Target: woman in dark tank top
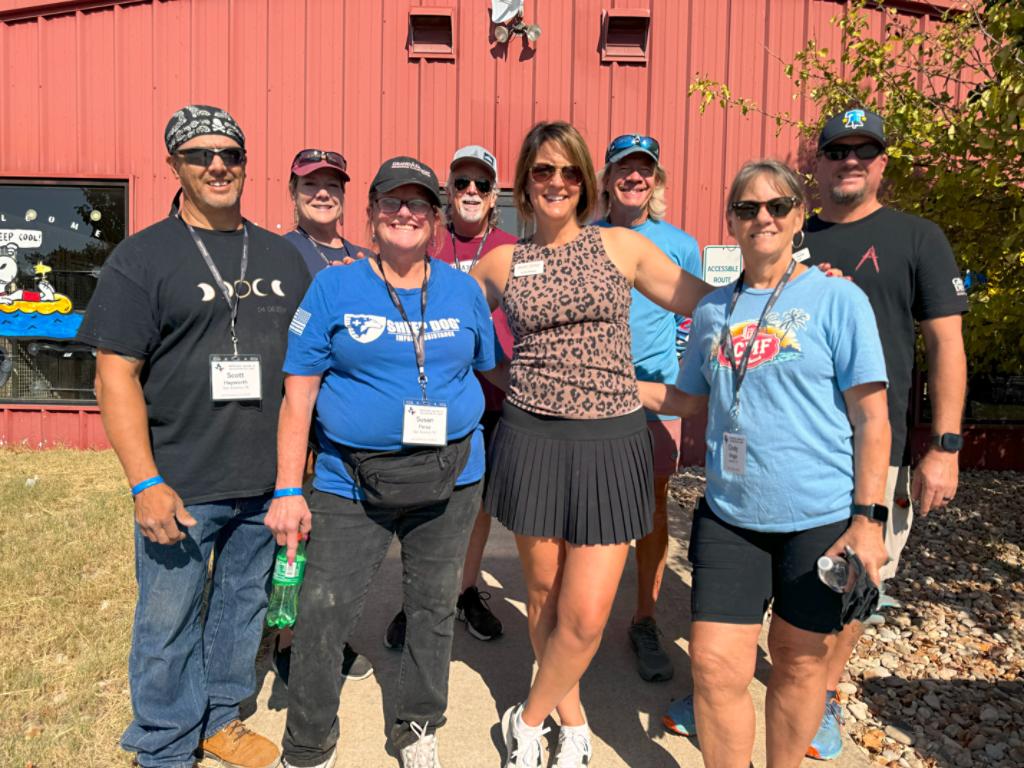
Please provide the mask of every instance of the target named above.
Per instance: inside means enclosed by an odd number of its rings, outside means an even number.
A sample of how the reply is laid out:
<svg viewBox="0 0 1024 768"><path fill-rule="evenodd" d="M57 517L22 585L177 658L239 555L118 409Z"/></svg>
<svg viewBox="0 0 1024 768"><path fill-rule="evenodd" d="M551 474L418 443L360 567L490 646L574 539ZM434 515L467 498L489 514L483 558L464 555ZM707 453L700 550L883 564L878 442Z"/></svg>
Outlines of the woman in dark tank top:
<svg viewBox="0 0 1024 768"><path fill-rule="evenodd" d="M590 735L580 704L578 683L598 648L632 540L645 536L652 526L653 484L652 448L636 386L631 357L629 323L630 289L634 286L656 303L676 313L688 316L711 287L680 269L646 238L625 228L587 227L599 194L588 146L576 129L564 121L535 125L525 138L516 166L514 197L521 216L534 224L534 234L518 244L497 247L471 273L481 284L492 310L503 304L514 338L513 356L508 368L506 407L491 444L493 472L484 506L515 534L528 590L528 624L539 671L525 701L510 708L501 719L509 766L534 768L543 764L543 720L556 709L561 727L558 744L560 764L586 764L590 754Z"/></svg>

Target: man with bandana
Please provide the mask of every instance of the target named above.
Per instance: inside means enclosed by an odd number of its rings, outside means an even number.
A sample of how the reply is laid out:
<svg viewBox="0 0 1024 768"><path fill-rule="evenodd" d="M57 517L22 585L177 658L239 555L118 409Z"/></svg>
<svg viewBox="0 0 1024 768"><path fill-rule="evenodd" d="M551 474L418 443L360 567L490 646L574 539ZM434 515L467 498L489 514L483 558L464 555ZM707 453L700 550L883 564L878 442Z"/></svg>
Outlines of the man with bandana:
<svg viewBox="0 0 1024 768"><path fill-rule="evenodd" d="M144 768L191 768L203 756L236 768L272 768L280 758L274 743L248 729L239 719L239 704L256 689L254 664L267 603L266 587L274 555L274 540L262 522L275 486L277 417L281 401L283 361L288 327L309 284L308 270L293 245L241 217L241 199L246 173L245 137L237 122L222 109L196 105L176 111L166 127L167 162L180 187L171 215L120 243L107 260L77 338L97 348L96 392L106 432L121 462L134 499L137 601L128 669L134 718L120 742Z"/></svg>

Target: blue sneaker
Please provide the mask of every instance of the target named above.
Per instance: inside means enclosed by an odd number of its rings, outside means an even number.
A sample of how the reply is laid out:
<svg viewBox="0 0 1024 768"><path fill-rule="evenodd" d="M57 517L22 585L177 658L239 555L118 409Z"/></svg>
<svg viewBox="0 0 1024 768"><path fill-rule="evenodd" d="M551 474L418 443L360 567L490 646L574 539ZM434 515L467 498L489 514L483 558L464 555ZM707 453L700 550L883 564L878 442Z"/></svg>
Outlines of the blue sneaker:
<svg viewBox="0 0 1024 768"><path fill-rule="evenodd" d="M826 696L826 702L824 714L818 731L807 750L806 756L820 760L832 760L838 757L842 751L842 734L841 727L843 719L842 707L836 698L835 691L827 691Z"/></svg>
<svg viewBox="0 0 1024 768"><path fill-rule="evenodd" d="M662 719L663 724L668 731L681 735L691 737L697 737L693 700L693 695L689 694L672 702L667 712Z"/></svg>

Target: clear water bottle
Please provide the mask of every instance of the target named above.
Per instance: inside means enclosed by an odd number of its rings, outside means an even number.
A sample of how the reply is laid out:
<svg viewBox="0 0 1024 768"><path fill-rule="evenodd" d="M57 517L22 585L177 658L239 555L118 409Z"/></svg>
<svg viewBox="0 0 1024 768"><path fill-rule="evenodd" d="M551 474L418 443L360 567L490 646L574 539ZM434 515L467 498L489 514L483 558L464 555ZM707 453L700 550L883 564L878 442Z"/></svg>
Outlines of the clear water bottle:
<svg viewBox="0 0 1024 768"><path fill-rule="evenodd" d="M846 558L841 556L834 559L823 554L817 561L817 568L820 581L837 593L844 593L848 590L849 568Z"/></svg>
<svg viewBox="0 0 1024 768"><path fill-rule="evenodd" d="M288 563L286 546L280 547L276 556L272 580L272 590L268 607L266 622L270 628L288 628L293 626L297 617L298 598L306 563L305 542L300 540L293 563Z"/></svg>

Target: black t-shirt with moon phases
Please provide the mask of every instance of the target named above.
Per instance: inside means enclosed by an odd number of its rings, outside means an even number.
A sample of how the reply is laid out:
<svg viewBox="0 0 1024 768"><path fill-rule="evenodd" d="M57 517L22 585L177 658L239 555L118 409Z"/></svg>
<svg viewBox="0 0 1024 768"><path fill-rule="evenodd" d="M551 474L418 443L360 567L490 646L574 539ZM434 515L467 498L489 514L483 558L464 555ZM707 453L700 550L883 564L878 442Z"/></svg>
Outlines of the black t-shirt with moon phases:
<svg viewBox="0 0 1024 768"><path fill-rule="evenodd" d="M260 355L262 401L213 402L211 395L210 355L231 355L230 308L183 222L168 217L120 243L105 262L77 338L94 347L145 360L141 378L148 414L151 440L158 471L187 505L260 495L274 488L276 469L276 428L282 396L282 368L287 342L288 326L311 281L299 251L282 238L250 223L248 264L244 280L239 280L244 233L196 229L218 270L238 297L237 331L239 355Z"/></svg>

